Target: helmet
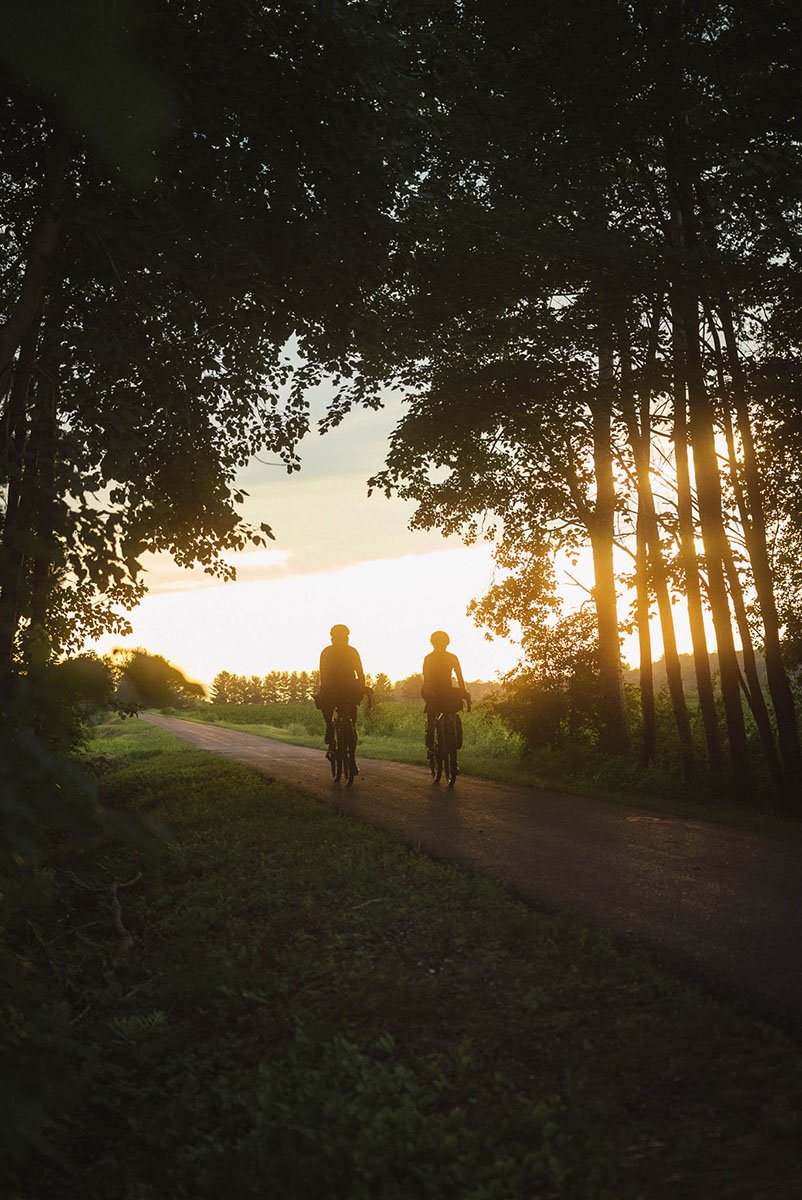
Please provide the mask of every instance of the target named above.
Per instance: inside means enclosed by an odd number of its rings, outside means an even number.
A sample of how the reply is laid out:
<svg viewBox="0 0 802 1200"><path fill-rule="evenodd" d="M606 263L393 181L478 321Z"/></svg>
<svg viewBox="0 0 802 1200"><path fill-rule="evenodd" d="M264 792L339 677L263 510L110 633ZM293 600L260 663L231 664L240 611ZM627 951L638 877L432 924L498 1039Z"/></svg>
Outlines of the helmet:
<svg viewBox="0 0 802 1200"><path fill-rule="evenodd" d="M348 637L350 633L349 628L343 624L336 624L330 628L330 635L333 639L337 637Z"/></svg>
<svg viewBox="0 0 802 1200"><path fill-rule="evenodd" d="M450 642L450 637L445 631L434 631L430 637L430 642L435 649L445 649Z"/></svg>

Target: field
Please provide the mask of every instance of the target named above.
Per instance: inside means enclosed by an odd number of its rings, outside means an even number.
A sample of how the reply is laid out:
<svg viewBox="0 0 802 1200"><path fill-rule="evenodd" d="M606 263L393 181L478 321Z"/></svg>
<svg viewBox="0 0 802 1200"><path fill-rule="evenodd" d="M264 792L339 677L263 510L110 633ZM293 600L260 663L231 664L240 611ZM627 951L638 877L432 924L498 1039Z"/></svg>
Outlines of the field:
<svg viewBox="0 0 802 1200"><path fill-rule="evenodd" d="M575 741L568 748L526 750L519 735L511 733L487 705L480 705L462 716L466 744L460 755L460 768L466 773L509 782L557 789L581 795L590 795L673 815L707 819L793 837L800 836L800 823L780 817L770 810L744 809L710 797L703 780L691 791L683 781L677 756L645 769L631 756L623 760L602 755L592 747ZM164 710L179 716L235 728L247 732L312 747L323 747L323 718L310 700L302 702L243 705L200 704L190 709ZM358 753L364 757L425 764L423 703L396 701L376 705L372 714L360 708Z"/></svg>
<svg viewBox="0 0 802 1200"><path fill-rule="evenodd" d="M115 813L139 813L170 833L121 846L105 837L83 847L62 841L38 873L5 880L8 943L19 971L9 1070L0 1091L15 1086L17 1123L3 1119L5 1194L18 1200L211 1200L216 1197L349 1200L674 1199L682 1195L754 1200L796 1196L802 1187L798 1151L802 1129L802 1052L771 1029L666 978L638 959L618 954L606 934L530 911L488 880L431 861L379 832L232 763L203 754L140 722L116 723L101 728L90 753L106 805ZM141 881L117 894L119 920L136 941L126 953L109 888L142 872ZM45 941L39 929L59 930Z"/></svg>

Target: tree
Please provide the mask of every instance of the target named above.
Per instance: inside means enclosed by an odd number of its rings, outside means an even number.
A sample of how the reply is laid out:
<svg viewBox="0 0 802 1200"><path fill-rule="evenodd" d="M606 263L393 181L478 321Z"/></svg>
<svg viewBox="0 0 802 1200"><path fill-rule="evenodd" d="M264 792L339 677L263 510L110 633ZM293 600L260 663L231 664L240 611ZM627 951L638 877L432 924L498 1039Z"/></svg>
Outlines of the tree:
<svg viewBox="0 0 802 1200"><path fill-rule="evenodd" d="M211 701L215 704L227 704L232 703L232 692L233 678L230 673L226 671L222 671L217 674L212 682L211 695Z"/></svg>
<svg viewBox="0 0 802 1200"><path fill-rule="evenodd" d="M421 690L423 679L421 674L414 674L395 683L394 692L397 699L405 701L419 701L421 698Z"/></svg>
<svg viewBox="0 0 802 1200"><path fill-rule="evenodd" d="M386 674L379 672L372 681L373 694L373 698L376 703L383 703L392 700L394 695L394 691L392 682Z"/></svg>
<svg viewBox="0 0 802 1200"><path fill-rule="evenodd" d="M491 708L500 714L513 730L521 734L529 749L547 746L558 748L570 739L573 744L597 740L602 721L603 696L600 685L597 626L594 608L586 606L574 613L563 615L549 625L535 624L528 628L524 641L522 663L505 678L501 689L490 701Z"/></svg>
<svg viewBox="0 0 802 1200"><path fill-rule="evenodd" d="M125 628L114 607L140 598L140 554L165 549L180 563L229 574L221 552L271 535L266 525L252 531L239 518L235 473L251 454L268 447L296 470L295 444L308 425L307 388L326 369L347 371L348 337L363 294L386 259L394 193L416 123L408 47L391 22L395 5L283 3L265 8L246 2L143 7L135 41L131 9L79 4L80 21L102 25L84 44L71 35L69 71L52 56L52 31L65 28L56 5L37 0L30 7L48 33L14 56L0 128L7 150L0 216L10 252L0 270L4 297L0 323L0 421L7 432L0 455L0 480L7 485L0 549L0 665L6 672L31 638L55 653L101 627ZM80 72L96 73L95 45L101 35L117 48L125 69L103 71L103 94L87 105ZM306 362L294 370L283 350L292 336ZM100 130L96 110L105 103L119 119ZM150 187L142 187L142 161L152 169ZM162 121L150 112L157 99L168 112Z"/></svg>
<svg viewBox="0 0 802 1200"><path fill-rule="evenodd" d="M142 708L178 706L204 698L205 690L202 684L189 680L181 671L162 656L152 654L142 649L126 650L115 650L110 659L111 670L116 679L115 701L118 708L135 712Z"/></svg>
<svg viewBox="0 0 802 1200"><path fill-rule="evenodd" d="M753 586L773 667L769 683L781 747L784 798L799 796L796 717L779 649L779 627L767 554L762 483L754 466L752 425L762 400L742 364L758 361L778 327L793 345L787 316L798 295L798 190L788 183L799 151L787 117L800 97L790 47L799 13L783 0L766 9L747 2L632 5L600 0L586 4L541 6L538 25L528 24L520 7L472 6L438 78L443 119L427 144L425 182L411 185L401 216L394 280L381 299L382 333L363 362L365 396L377 378L393 377L411 398L377 485L418 500L418 521L472 537L495 517L505 542L525 560L545 526L554 547L563 527L593 547L607 709L616 728L614 586L610 568L610 510L624 516L625 489L614 471L627 469L620 428L629 429L642 538L638 585L654 588L664 634L672 707L689 769L691 742L679 660L672 647L671 588L683 584L691 617L698 688L711 770L717 776L722 758L702 620L704 603L713 614L731 765L729 787L744 800L754 794L741 691L756 715L770 765L776 756L758 676L752 665L742 600ZM674 413L674 461L666 464L670 487L676 478L677 516L669 498L652 514L650 477L656 468L632 419L630 338L610 335L624 325L644 327L668 295L671 307L657 329L655 402ZM741 447L722 468L716 447L731 410ZM580 382L590 352L600 359L598 390ZM732 614L744 639L748 676L742 689ZM682 572L672 572L666 535L679 534ZM726 388L719 387L720 358L707 336L725 345ZM629 511L615 535L638 541ZM735 559L730 540L743 536L749 561ZM546 463L553 471L553 491L546 501Z"/></svg>

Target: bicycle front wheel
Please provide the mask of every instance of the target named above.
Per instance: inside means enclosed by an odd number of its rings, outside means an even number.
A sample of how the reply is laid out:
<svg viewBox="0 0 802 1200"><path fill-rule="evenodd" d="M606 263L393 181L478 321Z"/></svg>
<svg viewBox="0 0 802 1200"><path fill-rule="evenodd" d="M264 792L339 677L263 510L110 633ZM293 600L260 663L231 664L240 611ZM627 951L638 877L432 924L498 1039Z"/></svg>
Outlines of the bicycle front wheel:
<svg viewBox="0 0 802 1200"><path fill-rule="evenodd" d="M449 788L453 787L458 773L456 741L456 733L453 716L444 723L443 766Z"/></svg>
<svg viewBox="0 0 802 1200"><path fill-rule="evenodd" d="M437 719L435 728L434 751L434 760L432 764L432 775L435 783L439 783L442 777L444 766L445 742L445 723L442 716Z"/></svg>
<svg viewBox="0 0 802 1200"><path fill-rule="evenodd" d="M335 782L339 782L342 778L344 766L344 735L343 722L342 718L338 714L335 724L335 730L334 753L332 765L332 769Z"/></svg>
<svg viewBox="0 0 802 1200"><path fill-rule="evenodd" d="M348 786L352 785L357 772L355 751L356 747L356 730L353 721L349 718L344 724L344 739L343 768Z"/></svg>

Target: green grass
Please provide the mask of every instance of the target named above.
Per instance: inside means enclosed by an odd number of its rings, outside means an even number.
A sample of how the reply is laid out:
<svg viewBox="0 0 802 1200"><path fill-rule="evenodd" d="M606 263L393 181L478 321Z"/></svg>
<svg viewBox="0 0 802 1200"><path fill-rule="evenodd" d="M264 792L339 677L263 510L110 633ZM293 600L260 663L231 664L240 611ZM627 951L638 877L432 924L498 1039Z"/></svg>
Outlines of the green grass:
<svg viewBox="0 0 802 1200"><path fill-rule="evenodd" d="M800 1195L799 1143L802 1136L802 1052L782 1035L615 951L608 935L531 912L491 882L416 854L387 835L230 762L199 752L146 725L130 722L102 728L93 749L106 804L116 811L134 810L170 828L172 839L146 854L101 838L87 846L55 846L46 867L6 881L6 942L20 977L13 1024L17 1106L1 1125L17 1156L0 1158L7 1194L22 1200L211 1200L216 1197L347 1200L511 1200L528 1197L616 1200L692 1196L753 1200ZM133 952L121 957L109 893L82 891L68 872L100 888L140 871L143 881L119 895L124 925L137 936ZM40 1146L24 1161L32 1137Z"/></svg>
<svg viewBox="0 0 802 1200"><path fill-rule="evenodd" d="M546 748L525 752L521 737L509 731L498 716L482 705L463 715L465 746L459 757L462 772L499 781L590 796L660 814L707 821L785 837L802 837L802 823L768 810L747 809L709 797L702 787L689 795L684 786L677 762L644 769L635 759L606 759L590 746L576 745L556 750ZM308 747L322 747L322 716L311 701L288 704L230 705L203 705L175 713L179 716ZM363 757L420 764L425 762L422 703L394 702L378 705L371 717L361 709L359 754Z"/></svg>

